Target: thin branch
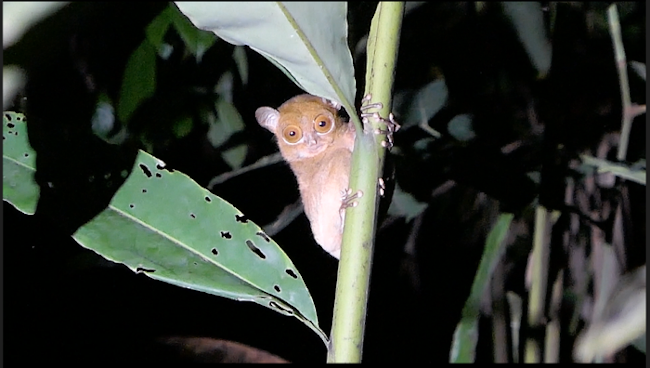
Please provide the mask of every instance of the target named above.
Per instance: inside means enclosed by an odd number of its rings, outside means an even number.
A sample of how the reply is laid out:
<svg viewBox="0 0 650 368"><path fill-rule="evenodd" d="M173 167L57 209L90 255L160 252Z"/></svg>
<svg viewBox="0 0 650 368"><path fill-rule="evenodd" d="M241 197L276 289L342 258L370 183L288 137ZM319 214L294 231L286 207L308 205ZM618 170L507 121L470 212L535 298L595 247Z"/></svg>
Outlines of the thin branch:
<svg viewBox="0 0 650 368"><path fill-rule="evenodd" d="M608 20L614 48L616 64L618 72L622 102L622 110L623 114L620 140L617 155L618 161L624 161L626 157L633 114L627 72L627 65L625 52L623 44L619 19L616 4L612 4L608 9Z"/></svg>
<svg viewBox="0 0 650 368"><path fill-rule="evenodd" d="M248 166L243 167L239 169L224 173L212 179L207 186L207 189L212 190L214 186L215 186L235 177L246 173L250 171L275 164L283 161L281 154L279 152L274 154L263 157L254 163Z"/></svg>

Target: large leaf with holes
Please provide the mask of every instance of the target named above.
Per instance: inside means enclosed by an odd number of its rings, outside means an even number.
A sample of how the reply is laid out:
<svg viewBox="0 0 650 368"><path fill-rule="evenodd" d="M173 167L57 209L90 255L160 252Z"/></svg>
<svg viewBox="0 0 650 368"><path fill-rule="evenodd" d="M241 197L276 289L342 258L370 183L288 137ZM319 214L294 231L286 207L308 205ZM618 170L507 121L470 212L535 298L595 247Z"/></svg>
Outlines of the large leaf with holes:
<svg viewBox="0 0 650 368"><path fill-rule="evenodd" d="M163 162L142 151L138 155L132 173L113 198L108 208L78 230L73 236L80 244L113 261L125 264L132 270L172 284L237 300L252 301L289 315L295 315L323 337L323 333L319 330L316 312L312 299L298 271L280 247L262 231L260 227L250 221L235 207L201 187L183 173L165 169Z"/></svg>
<svg viewBox="0 0 650 368"><path fill-rule="evenodd" d="M39 188L33 177L35 170L36 153L31 147L28 142L27 135L27 131L24 114L10 112L4 112L3 117L3 199L11 204L20 211L26 214L34 214L39 196Z"/></svg>
<svg viewBox="0 0 650 368"><path fill-rule="evenodd" d="M227 42L237 45L247 45L265 57L277 66L300 87L309 93L346 104L344 100L353 103L356 90L352 57L347 44L347 2L176 2L176 6L200 29L212 31Z"/></svg>
<svg viewBox="0 0 650 368"><path fill-rule="evenodd" d="M123 263L135 272L179 286L241 301L253 301L287 315L294 315L326 341L326 335L319 328L315 307L302 277L290 260L276 243L232 205L203 188L183 173L165 169L163 162L141 150L136 160L132 173L115 195L106 209L74 233L73 238L83 246L114 262ZM33 178L35 170L35 154L28 144L24 119L21 114L5 113L3 156L3 198L25 213L33 215L40 191Z"/></svg>

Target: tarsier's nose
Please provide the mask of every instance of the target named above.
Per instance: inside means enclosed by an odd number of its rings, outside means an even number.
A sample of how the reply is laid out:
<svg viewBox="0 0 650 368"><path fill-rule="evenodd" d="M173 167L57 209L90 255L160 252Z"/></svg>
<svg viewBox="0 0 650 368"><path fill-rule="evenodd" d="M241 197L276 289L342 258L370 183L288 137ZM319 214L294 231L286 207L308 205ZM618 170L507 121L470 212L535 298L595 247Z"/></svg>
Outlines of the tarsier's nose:
<svg viewBox="0 0 650 368"><path fill-rule="evenodd" d="M311 134L310 134L305 137L306 139L307 145L311 147L312 146L316 145L317 142L315 136Z"/></svg>

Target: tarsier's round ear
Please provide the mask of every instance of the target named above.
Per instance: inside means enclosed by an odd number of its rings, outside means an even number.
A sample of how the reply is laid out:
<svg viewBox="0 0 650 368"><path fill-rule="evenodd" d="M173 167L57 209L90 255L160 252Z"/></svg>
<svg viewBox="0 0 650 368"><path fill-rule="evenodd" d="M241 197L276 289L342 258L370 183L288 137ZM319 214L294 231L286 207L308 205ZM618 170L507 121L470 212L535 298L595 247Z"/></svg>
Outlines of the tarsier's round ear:
<svg viewBox="0 0 650 368"><path fill-rule="evenodd" d="M323 102L328 105L336 109L336 110L340 110L341 108L341 104L335 101L324 98L322 98Z"/></svg>
<svg viewBox="0 0 650 368"><path fill-rule="evenodd" d="M256 110L255 115L257 122L262 126L274 133L276 129L280 115L279 111L270 107L261 107Z"/></svg>

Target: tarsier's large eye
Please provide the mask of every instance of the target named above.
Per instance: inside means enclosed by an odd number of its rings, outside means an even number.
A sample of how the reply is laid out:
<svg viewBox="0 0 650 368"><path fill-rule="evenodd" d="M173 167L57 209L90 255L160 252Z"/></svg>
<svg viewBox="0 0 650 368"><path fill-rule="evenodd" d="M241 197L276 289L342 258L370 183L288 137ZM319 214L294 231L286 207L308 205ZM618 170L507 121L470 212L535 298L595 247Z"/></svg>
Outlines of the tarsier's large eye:
<svg viewBox="0 0 650 368"><path fill-rule="evenodd" d="M324 134L330 132L334 126L334 122L333 122L332 118L326 115L318 115L314 121L314 129L315 129L317 133Z"/></svg>
<svg viewBox="0 0 650 368"><path fill-rule="evenodd" d="M295 125L287 125L289 126L285 127L282 133L282 136L286 143L290 144L294 144L298 142L302 138L303 134L301 128Z"/></svg>

